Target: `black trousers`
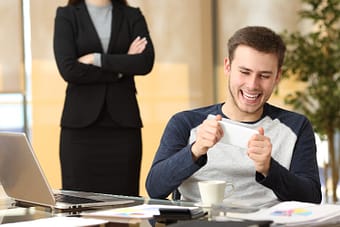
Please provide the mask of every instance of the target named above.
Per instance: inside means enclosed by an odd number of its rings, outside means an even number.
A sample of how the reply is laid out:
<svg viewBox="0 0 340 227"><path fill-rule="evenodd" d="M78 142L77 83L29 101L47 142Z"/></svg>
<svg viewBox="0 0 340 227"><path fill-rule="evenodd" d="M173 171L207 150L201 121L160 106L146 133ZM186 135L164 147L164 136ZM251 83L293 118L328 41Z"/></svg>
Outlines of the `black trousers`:
<svg viewBox="0 0 340 227"><path fill-rule="evenodd" d="M139 183L142 152L141 128L124 128L106 127L99 125L94 125L89 127L78 129L62 128L60 138L60 157L62 176L62 188L66 190L74 190L95 192L122 195L139 196Z"/></svg>

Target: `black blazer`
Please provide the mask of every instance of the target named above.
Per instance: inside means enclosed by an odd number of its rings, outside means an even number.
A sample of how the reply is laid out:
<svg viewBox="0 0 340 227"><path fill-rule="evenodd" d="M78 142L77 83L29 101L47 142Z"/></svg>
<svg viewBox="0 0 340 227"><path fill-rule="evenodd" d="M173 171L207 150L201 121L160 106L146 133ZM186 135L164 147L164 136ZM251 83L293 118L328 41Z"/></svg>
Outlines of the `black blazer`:
<svg viewBox="0 0 340 227"><path fill-rule="evenodd" d="M122 5L113 1L113 5L111 35L111 39L109 43L108 52L104 54L99 37L91 20L86 6L83 2L74 6L58 7L56 14L54 32L54 53L58 69L62 77L67 83L66 95L61 122L61 126L75 128L86 127L95 121L98 117L103 107L104 103L107 103L107 108L113 120L121 126L138 128L142 126L138 104L136 98L136 91L134 79L134 75L143 75L147 74L152 70L154 62L154 50L145 19L139 8L135 8ZM145 50L141 54L131 55L127 55L129 47L132 42L137 36L146 37L148 42ZM83 64L77 61L78 58L89 53L102 53L102 67L91 65Z"/></svg>

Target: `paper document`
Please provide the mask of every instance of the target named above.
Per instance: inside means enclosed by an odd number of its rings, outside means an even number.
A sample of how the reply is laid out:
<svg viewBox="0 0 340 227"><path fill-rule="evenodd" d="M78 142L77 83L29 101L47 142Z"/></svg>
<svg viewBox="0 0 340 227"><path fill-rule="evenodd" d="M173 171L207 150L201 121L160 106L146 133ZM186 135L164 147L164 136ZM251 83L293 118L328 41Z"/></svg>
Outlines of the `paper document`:
<svg viewBox="0 0 340 227"><path fill-rule="evenodd" d="M26 227L30 226L35 227L39 226L58 227L62 226L63 227L85 226L95 226L104 224L108 223L108 221L96 219L83 218L75 217L53 217L49 218L45 218L29 221L17 222L15 223L1 224L1 226L22 227L20 226Z"/></svg>
<svg viewBox="0 0 340 227"><path fill-rule="evenodd" d="M105 210L90 212L83 212L81 215L85 217L91 217L107 219L116 218L137 219L148 219L153 218L154 215L158 215L160 214L159 209L162 208L166 208L187 209L197 209L197 207L184 207L178 206L164 205L160 205L142 204L144 205L130 206L132 207L117 208Z"/></svg>
<svg viewBox="0 0 340 227"><path fill-rule="evenodd" d="M248 146L248 142L253 135L259 133L257 130L248 128L242 125L242 123L237 123L225 118L224 118L219 122L223 130L223 136L220 141L221 143L234 145L235 146L243 148L247 148ZM217 116L211 114L209 116L208 114L208 119L213 119Z"/></svg>
<svg viewBox="0 0 340 227"><path fill-rule="evenodd" d="M290 201L288 202L283 202L269 208L262 209L259 211L252 213L244 214L246 213L228 213L227 216L233 218L237 218L247 220L271 220L277 224L303 224L305 225L318 223L322 223L337 216L340 216L340 205L330 204L325 204L317 205L317 204L298 202Z"/></svg>

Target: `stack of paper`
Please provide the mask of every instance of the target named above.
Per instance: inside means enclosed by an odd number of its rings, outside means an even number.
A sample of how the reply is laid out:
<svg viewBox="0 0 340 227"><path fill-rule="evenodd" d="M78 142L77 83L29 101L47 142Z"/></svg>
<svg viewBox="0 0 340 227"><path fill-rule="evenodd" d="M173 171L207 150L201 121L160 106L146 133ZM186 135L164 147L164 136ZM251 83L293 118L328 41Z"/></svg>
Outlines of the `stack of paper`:
<svg viewBox="0 0 340 227"><path fill-rule="evenodd" d="M191 209L193 210L198 208L196 207L187 207L168 205L160 205L144 204L142 205L133 206L129 207L117 208L105 210L96 211L92 212L84 212L81 214L83 217L87 217L98 218L108 220L113 220L121 222L127 222L132 223L141 219L150 219L154 217L156 215L160 215L160 211L158 211L162 208L175 209Z"/></svg>
<svg viewBox="0 0 340 227"><path fill-rule="evenodd" d="M97 226L106 224L108 221L96 219L92 219L75 217L51 217L49 218L45 218L29 221L18 222L5 224L1 224L1 226L10 227L35 227L40 226L57 227L61 227L59 226L65 227L86 226Z"/></svg>
<svg viewBox="0 0 340 227"><path fill-rule="evenodd" d="M227 216L233 218L237 218L247 220L272 220L275 224L296 225L310 225L308 226L324 223L337 217L340 219L340 206L333 204L327 204L315 205L317 204L298 202L291 201L289 202L283 202L269 208L263 209L259 211L252 213L228 213Z"/></svg>

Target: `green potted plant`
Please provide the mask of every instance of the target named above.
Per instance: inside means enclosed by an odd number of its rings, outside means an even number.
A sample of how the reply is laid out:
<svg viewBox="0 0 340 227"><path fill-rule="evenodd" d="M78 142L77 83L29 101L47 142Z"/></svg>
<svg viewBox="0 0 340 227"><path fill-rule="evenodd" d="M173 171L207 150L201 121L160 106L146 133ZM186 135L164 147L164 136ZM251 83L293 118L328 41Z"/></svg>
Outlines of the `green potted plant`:
<svg viewBox="0 0 340 227"><path fill-rule="evenodd" d="M283 37L287 45L287 53L283 70L283 76L293 79L304 82L305 88L285 97L286 103L292 106L295 110L303 112L310 120L316 133L328 141L329 163L325 167L326 174L329 165L331 171L332 181L333 203L338 201L336 193L339 177L340 151L335 151L335 134L339 132L340 126L340 0L302 0L304 8L299 13L301 22L311 22L310 31L303 33L299 31L289 33L285 30ZM326 198L328 193L326 188Z"/></svg>

